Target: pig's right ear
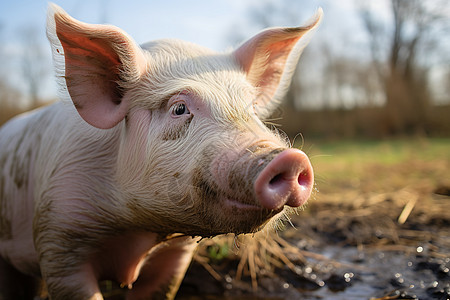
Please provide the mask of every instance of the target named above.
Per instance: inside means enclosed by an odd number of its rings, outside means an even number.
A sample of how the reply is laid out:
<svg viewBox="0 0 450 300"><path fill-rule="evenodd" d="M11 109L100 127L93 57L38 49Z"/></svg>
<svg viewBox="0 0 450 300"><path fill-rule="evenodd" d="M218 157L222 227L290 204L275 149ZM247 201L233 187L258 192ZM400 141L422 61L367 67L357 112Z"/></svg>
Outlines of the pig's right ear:
<svg viewBox="0 0 450 300"><path fill-rule="evenodd" d="M246 74L247 80L253 85L259 89L259 94L257 98L254 102L259 116L264 119L269 116L285 94L290 83L291 79L299 58L303 50L308 43L312 32L319 24L322 17L322 10L320 7L316 14L308 24L302 27L290 28L271 28L263 31L250 39L233 52L234 57L242 69Z"/></svg>
<svg viewBox="0 0 450 300"><path fill-rule="evenodd" d="M106 129L113 127L126 117L129 107L129 103L123 96L127 89L137 82L145 69L145 59L142 51L128 35L117 27L105 25L92 25L77 21L56 5L50 4L48 11L47 24L47 35L51 43L56 71L60 86L64 90L66 86L69 95L80 115L86 122L97 128Z"/></svg>

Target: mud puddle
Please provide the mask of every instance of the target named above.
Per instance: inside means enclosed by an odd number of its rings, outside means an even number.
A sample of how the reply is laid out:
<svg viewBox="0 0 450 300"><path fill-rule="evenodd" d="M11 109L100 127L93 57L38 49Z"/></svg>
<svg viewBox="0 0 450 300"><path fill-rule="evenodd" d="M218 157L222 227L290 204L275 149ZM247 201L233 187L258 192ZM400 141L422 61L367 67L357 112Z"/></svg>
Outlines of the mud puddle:
<svg viewBox="0 0 450 300"><path fill-rule="evenodd" d="M324 261L322 257L319 261L310 260L308 265L296 265L296 274L287 268L278 269L272 274L258 278L258 289L254 291L248 278L237 283L233 278L234 274L233 270L229 270L222 281L217 281L199 265L193 264L186 277L176 299L292 299L337 299L450 299L450 278L449 274L450 258L431 258L427 256L424 249L420 247L416 248L416 253L406 254L404 252L367 250L359 251L354 247L342 247L330 246L315 250L331 261ZM337 261L340 266L336 266Z"/></svg>
<svg viewBox="0 0 450 300"><path fill-rule="evenodd" d="M418 247L416 254L407 254L395 251L376 251L372 250L360 251L353 247L326 247L322 253L334 261L338 261L349 266L330 270L330 272L318 272L319 277L323 276L324 285L316 290L302 293L297 299L423 299L450 299L449 275L450 259L443 259L431 258L421 254L422 248Z"/></svg>

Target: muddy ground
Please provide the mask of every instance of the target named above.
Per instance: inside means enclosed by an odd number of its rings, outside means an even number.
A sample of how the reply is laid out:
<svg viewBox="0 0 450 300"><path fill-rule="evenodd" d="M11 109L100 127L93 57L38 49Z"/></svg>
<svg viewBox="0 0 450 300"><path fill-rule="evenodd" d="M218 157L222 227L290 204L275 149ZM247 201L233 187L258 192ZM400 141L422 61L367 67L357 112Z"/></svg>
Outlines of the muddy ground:
<svg viewBox="0 0 450 300"><path fill-rule="evenodd" d="M264 250L263 255L269 256L253 264L272 263L272 269L256 266L256 277L257 289L252 281L249 263L243 268L242 280L236 280L239 258L215 260L211 254L208 260L210 267L205 267L205 262L198 258L191 267L176 299L450 299L450 197L450 187L441 187L421 196L405 190L398 193L374 196L366 199L358 197L345 203L325 202L311 204L309 210L292 220L294 228L290 228L284 231L266 246L267 240L254 247L257 253L259 248L269 248L273 251ZM411 202L415 202L414 208L404 223L399 224L399 218ZM280 249L292 265L280 258ZM251 241L245 241L241 247L251 247ZM213 254L218 252L212 243L209 248ZM271 243L276 243L280 248L275 250Z"/></svg>
<svg viewBox="0 0 450 300"><path fill-rule="evenodd" d="M287 222L285 230L235 238L231 236L204 240L182 284L176 299L366 299L374 300L391 299L450 299L450 140L404 140L383 142L330 144L319 147L312 145L303 148L311 157L316 173L317 189L305 210ZM119 299L121 291L111 287L109 299Z"/></svg>

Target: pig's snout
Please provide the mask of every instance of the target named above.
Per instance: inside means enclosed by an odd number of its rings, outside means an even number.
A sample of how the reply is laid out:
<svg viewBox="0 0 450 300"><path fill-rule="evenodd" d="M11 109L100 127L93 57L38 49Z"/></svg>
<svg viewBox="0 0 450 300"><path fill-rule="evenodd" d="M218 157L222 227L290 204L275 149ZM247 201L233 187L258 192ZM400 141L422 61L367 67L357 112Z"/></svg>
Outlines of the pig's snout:
<svg viewBox="0 0 450 300"><path fill-rule="evenodd" d="M276 156L261 172L255 180L254 187L257 198L262 206L268 209L275 210L281 209L285 205L293 207L298 207L306 203L311 194L314 182L313 170L310 162L305 153L297 149L287 149Z"/></svg>

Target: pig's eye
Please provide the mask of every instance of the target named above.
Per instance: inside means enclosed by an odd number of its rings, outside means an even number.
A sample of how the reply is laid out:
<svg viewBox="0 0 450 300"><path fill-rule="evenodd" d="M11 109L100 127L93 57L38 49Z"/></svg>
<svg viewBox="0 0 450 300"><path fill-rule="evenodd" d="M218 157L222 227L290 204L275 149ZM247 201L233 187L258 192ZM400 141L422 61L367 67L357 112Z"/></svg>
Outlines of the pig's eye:
<svg viewBox="0 0 450 300"><path fill-rule="evenodd" d="M184 103L175 103L172 107L172 114L176 116L180 116L186 114L190 114L190 112Z"/></svg>

